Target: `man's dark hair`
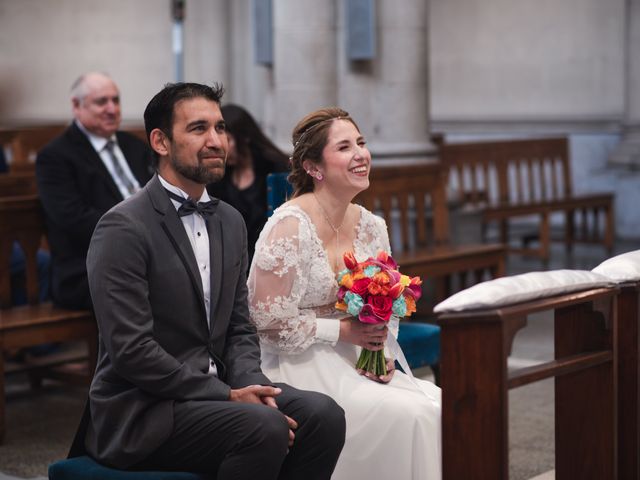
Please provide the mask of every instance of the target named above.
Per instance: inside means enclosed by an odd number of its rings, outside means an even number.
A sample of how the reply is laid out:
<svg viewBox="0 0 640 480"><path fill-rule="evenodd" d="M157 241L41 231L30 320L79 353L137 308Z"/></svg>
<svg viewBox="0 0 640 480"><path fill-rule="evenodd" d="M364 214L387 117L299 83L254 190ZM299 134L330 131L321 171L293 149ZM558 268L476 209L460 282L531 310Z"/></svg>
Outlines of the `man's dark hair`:
<svg viewBox="0 0 640 480"><path fill-rule="evenodd" d="M223 86L219 83L215 83L211 86L195 83L184 83L167 83L162 90L153 97L147 106L144 112L144 119L147 138L150 144L150 132L158 127L171 141L174 110L177 103L185 99L202 98L213 101L219 105L224 92ZM158 159L158 154L154 151L155 158Z"/></svg>

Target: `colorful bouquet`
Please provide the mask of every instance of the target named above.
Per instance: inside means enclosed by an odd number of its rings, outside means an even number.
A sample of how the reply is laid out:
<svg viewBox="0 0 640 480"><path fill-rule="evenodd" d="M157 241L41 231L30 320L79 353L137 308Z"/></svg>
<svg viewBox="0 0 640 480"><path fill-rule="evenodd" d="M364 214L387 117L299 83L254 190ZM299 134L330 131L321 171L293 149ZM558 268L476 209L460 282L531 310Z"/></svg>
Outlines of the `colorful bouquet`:
<svg viewBox="0 0 640 480"><path fill-rule="evenodd" d="M420 297L422 280L418 277L409 277L400 273L396 262L385 251L380 251L375 259L371 257L364 261L359 263L352 252L344 253L344 261L347 268L339 273L337 278L339 286L337 309L349 313L363 323L384 325L388 322L392 314L401 317L409 316L416 311L416 302ZM372 351L363 348L359 358L356 364L356 368L370 372L377 376L387 374L386 361L384 355L384 350Z"/></svg>

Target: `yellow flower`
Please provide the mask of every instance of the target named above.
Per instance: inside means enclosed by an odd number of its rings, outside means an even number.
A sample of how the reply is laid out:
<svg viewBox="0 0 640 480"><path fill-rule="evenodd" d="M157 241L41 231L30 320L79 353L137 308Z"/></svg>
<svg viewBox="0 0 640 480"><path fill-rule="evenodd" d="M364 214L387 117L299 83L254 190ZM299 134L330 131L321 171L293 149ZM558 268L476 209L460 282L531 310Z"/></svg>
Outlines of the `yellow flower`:
<svg viewBox="0 0 640 480"><path fill-rule="evenodd" d="M400 278L400 284L404 286L405 287L409 286L411 282L411 280L409 276L402 274Z"/></svg>

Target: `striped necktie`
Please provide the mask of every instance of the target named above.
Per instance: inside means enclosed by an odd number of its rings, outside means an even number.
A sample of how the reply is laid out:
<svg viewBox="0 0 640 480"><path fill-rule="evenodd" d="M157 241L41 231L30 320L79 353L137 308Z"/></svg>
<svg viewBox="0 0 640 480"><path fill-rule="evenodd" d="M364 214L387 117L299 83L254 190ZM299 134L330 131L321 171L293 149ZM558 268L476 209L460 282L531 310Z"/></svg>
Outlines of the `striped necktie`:
<svg viewBox="0 0 640 480"><path fill-rule="evenodd" d="M107 144L104 147L108 154L112 164L115 175L116 175L129 194L130 195L135 193L136 189L130 178L128 177L117 158L114 152L115 142L112 140L108 140Z"/></svg>

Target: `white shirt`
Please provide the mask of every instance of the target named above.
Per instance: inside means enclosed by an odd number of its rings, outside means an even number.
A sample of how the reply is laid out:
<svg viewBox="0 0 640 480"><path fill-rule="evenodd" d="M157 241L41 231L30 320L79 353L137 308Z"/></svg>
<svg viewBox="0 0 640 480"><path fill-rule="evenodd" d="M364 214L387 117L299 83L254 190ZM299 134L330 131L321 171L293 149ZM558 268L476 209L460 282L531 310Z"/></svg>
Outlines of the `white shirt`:
<svg viewBox="0 0 640 480"><path fill-rule="evenodd" d="M124 199L128 198L131 195L119 176L115 173L111 157L105 148L109 140L114 142L113 152L124 173L135 187L135 191L139 190L140 186L137 180L133 174L125 157L117 142L117 139L115 134L109 139L97 136L90 132L77 120L75 122L78 127L87 137L92 146L98 154Z"/></svg>
<svg viewBox="0 0 640 480"><path fill-rule="evenodd" d="M210 331L210 303L211 281L209 240L206 222L202 216L195 211L193 214L180 217L191 244L196 260L202 283L207 321ZM188 194L179 188L167 182L162 176L158 175L160 181L164 188L181 197L188 199ZM202 202L210 201L210 197L205 189L202 195L198 200L193 201ZM209 373L214 375L218 373L213 359L210 359L210 364ZM177 211L181 204L178 200L170 199Z"/></svg>

